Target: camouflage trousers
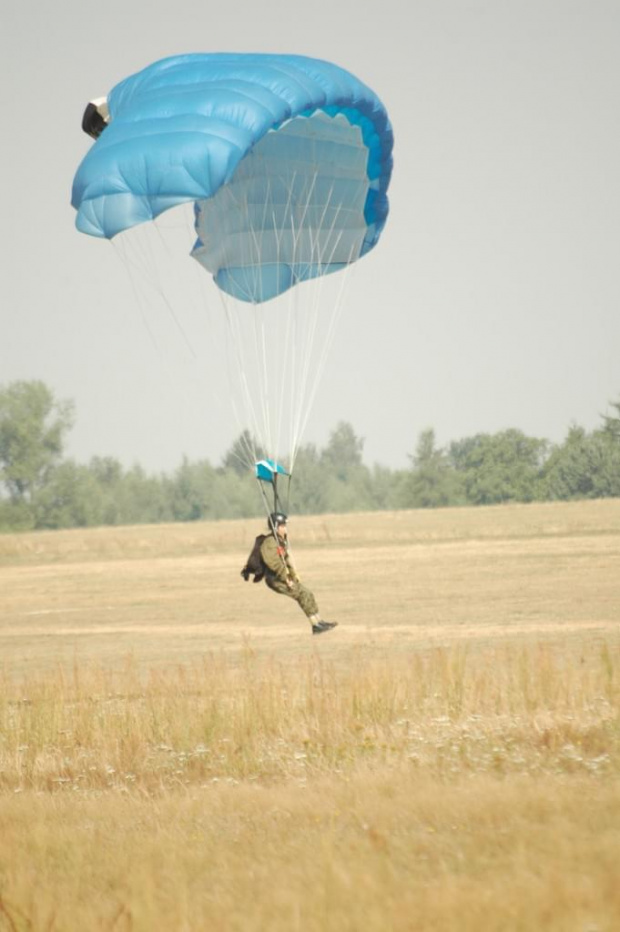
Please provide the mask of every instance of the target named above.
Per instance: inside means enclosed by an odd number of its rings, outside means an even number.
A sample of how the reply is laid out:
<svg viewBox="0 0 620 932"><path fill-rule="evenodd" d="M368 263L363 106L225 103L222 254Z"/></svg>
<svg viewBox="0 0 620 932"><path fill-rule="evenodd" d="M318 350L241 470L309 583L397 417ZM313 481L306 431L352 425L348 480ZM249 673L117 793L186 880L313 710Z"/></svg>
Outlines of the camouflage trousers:
<svg viewBox="0 0 620 932"><path fill-rule="evenodd" d="M308 618L318 614L318 606L313 593L299 582L293 582L291 588L283 581L274 576L267 574L265 580L267 586L277 593L289 596L297 602L304 613Z"/></svg>

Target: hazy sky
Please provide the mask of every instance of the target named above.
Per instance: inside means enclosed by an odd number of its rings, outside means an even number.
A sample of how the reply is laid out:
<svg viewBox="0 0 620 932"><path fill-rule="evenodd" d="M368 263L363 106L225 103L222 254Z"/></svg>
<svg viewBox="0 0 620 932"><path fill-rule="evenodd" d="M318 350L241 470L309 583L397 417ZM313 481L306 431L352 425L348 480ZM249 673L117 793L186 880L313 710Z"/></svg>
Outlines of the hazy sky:
<svg viewBox="0 0 620 932"><path fill-rule="evenodd" d="M358 75L381 96L390 114L396 139L390 216L379 246L359 263L305 439L323 444L338 420L347 420L365 440L366 460L392 466L404 466L422 428L434 426L439 442L515 426L529 434L560 441L573 421L592 429L620 392L620 127L620 4L615 0L382 0L316 0L311 4L280 0L220 4L181 0L59 0L52 4L7 0L0 18L0 89L3 136L0 176L3 180L0 385L19 379L43 379L59 397L75 400L78 418L66 451L82 462L94 455L112 455L151 470L172 470L184 455L218 462L238 430L210 394L205 374L211 365L207 318L179 320L192 345L191 353L171 315L144 320L120 260L108 243L77 233L69 197L74 171L91 143L79 127L87 100L104 95L121 79L162 56L191 51L246 51L299 53L332 60Z"/></svg>

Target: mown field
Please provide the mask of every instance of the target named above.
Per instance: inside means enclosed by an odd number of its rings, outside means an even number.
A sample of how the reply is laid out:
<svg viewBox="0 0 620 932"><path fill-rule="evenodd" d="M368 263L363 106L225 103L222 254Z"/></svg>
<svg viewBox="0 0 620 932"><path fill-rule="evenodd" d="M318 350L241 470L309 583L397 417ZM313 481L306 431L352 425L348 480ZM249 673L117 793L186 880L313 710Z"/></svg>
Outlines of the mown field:
<svg viewBox="0 0 620 932"><path fill-rule="evenodd" d="M298 606L238 576L259 525L251 521L0 536L0 930L11 930L369 930L531 930L611 932L620 925L620 501L299 518L290 524L297 564L336 631L313 639Z"/></svg>

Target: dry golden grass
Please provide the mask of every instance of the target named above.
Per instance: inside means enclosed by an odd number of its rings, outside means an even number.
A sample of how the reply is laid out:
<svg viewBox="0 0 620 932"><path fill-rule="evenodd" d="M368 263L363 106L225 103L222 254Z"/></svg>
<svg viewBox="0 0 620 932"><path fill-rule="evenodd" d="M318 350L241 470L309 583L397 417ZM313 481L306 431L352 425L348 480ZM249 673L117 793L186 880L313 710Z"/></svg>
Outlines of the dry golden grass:
<svg viewBox="0 0 620 932"><path fill-rule="evenodd" d="M0 930L20 930L361 930L610 932L620 927L620 617L620 502L299 519L294 523L297 560L326 612L341 622L335 633L312 639L297 606L240 580L238 572L256 527L249 523L121 529L0 537Z"/></svg>

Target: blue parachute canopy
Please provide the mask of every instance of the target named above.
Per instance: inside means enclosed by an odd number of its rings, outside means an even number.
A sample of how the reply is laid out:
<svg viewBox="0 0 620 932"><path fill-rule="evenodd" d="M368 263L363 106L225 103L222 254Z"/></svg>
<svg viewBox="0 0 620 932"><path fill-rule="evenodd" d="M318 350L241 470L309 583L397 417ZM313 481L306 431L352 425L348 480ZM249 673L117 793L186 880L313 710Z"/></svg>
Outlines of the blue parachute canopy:
<svg viewBox="0 0 620 932"><path fill-rule="evenodd" d="M295 55L200 53L171 57L155 63L118 84L107 97L106 126L83 160L74 179L72 199L80 232L109 239L182 203L194 202L197 239L192 254L210 272L221 289L242 300L257 303L276 296L299 282L341 269L374 248L386 221L388 210L387 190L391 174L393 135L385 109L375 93L348 72L331 63Z"/></svg>

